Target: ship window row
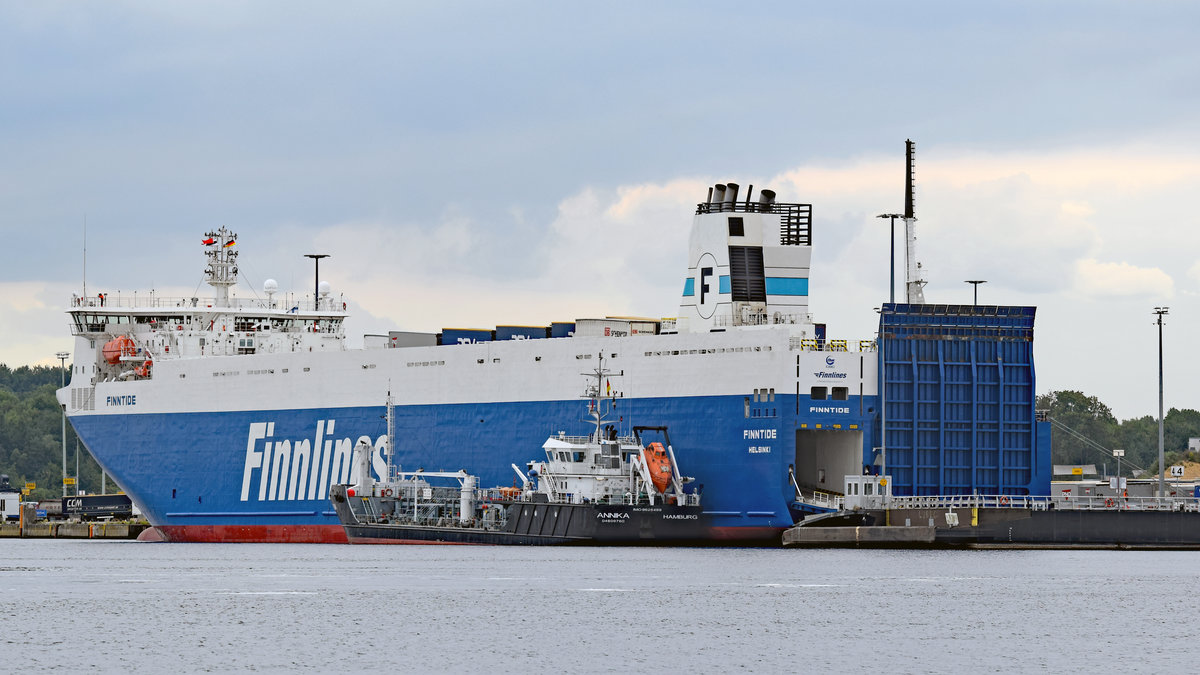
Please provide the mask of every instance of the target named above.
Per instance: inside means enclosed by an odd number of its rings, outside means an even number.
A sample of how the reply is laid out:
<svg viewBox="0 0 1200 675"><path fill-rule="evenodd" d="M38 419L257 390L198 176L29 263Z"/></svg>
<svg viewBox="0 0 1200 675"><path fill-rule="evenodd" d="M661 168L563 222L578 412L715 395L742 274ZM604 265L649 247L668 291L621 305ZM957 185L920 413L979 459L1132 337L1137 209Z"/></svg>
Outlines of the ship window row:
<svg viewBox="0 0 1200 675"><path fill-rule="evenodd" d="M408 362L406 367L418 367L437 366L441 366L446 363L443 361L425 361L421 362Z"/></svg>
<svg viewBox="0 0 1200 675"><path fill-rule="evenodd" d="M775 402L775 392L774 388L754 389L754 402Z"/></svg>
<svg viewBox="0 0 1200 675"><path fill-rule="evenodd" d="M674 350L652 351L644 352L644 356L648 357L657 356L668 356L723 353L772 351L772 346L763 346L728 348L693 349L689 350Z"/></svg>
<svg viewBox="0 0 1200 675"><path fill-rule="evenodd" d="M822 386L812 386L810 396L812 400L835 400L844 401L849 399L849 387L835 387L829 388Z"/></svg>
<svg viewBox="0 0 1200 675"><path fill-rule="evenodd" d="M251 376L258 375L270 375L276 372L274 368L268 369L255 369L247 370L246 374ZM229 377L240 376L241 371L216 371L211 374L215 377ZM284 368L279 371L283 374L288 373L290 369ZM180 373L178 378L182 379L186 378L186 373ZM305 368L306 373L309 370Z"/></svg>

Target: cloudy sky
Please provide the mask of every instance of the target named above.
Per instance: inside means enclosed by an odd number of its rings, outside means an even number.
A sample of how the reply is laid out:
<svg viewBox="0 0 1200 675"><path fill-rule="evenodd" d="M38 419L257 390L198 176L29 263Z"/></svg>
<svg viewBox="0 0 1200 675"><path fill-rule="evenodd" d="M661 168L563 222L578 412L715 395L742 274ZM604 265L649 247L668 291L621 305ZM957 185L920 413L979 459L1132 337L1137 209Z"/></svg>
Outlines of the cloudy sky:
<svg viewBox="0 0 1200 675"><path fill-rule="evenodd" d="M870 338L887 291L887 226L874 215L903 209L904 139L917 141L918 256L926 268L928 302L970 302L968 279L984 279L980 302L1037 305L1038 390L1077 389L1101 398L1121 419L1157 413L1155 306L1168 305L1166 405L1199 408L1200 360L1189 347L1200 326L1200 124L1199 4L1184 2L780 2L432 3L386 2L24 3L0 0L0 363L48 363L71 343L63 309L84 283L84 222L88 293L194 295L202 280L201 232L225 224L238 233L245 297L274 277L284 291L312 288L309 252L329 253L321 273L354 309L353 333L552 321L607 314L674 316L686 268L686 239L694 206L713 182L748 183L815 206L811 309L835 337Z"/></svg>

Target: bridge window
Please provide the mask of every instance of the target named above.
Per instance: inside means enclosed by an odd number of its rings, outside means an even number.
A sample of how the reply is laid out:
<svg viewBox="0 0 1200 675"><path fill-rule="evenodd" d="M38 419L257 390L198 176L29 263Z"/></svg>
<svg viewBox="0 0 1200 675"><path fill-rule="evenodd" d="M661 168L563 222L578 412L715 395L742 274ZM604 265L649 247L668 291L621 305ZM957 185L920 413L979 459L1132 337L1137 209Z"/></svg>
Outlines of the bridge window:
<svg viewBox="0 0 1200 675"><path fill-rule="evenodd" d="M728 217L728 226L729 236L744 236L744 224L743 217Z"/></svg>
<svg viewBox="0 0 1200 675"><path fill-rule="evenodd" d="M827 388L823 386L813 386L811 389L811 400L826 400L827 396Z"/></svg>
<svg viewBox="0 0 1200 675"><path fill-rule="evenodd" d="M848 400L849 391L848 387L832 387L832 399L842 401Z"/></svg>

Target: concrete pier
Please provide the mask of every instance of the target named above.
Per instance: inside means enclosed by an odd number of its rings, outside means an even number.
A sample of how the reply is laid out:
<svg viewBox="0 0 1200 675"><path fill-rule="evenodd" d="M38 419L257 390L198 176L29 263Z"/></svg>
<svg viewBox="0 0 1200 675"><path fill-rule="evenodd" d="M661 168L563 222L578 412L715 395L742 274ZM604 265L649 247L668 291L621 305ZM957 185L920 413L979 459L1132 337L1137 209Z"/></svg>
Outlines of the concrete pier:
<svg viewBox="0 0 1200 675"><path fill-rule="evenodd" d="M895 548L909 546L928 546L934 544L936 537L936 528L931 526L892 527L886 526L830 526L826 527L795 527L783 532L783 547L858 547L867 548L874 547Z"/></svg>
<svg viewBox="0 0 1200 675"><path fill-rule="evenodd" d="M141 532L150 526L144 523L108 522L43 522L0 524L0 538L59 538L82 539L136 539Z"/></svg>

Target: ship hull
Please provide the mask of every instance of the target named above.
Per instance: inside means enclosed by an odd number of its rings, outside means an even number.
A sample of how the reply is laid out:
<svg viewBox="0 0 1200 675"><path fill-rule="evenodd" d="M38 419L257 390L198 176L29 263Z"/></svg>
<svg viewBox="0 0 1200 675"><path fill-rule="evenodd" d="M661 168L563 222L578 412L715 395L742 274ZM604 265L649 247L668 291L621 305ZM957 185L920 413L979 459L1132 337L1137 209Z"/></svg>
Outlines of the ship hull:
<svg viewBox="0 0 1200 675"><path fill-rule="evenodd" d="M728 544L745 545L779 545L781 532L774 528L733 528L718 535L713 530L712 519L700 506L667 504L620 505L584 503L579 504L553 503L542 501L493 503L506 514L502 526L486 527L480 521L468 526L417 524L368 517L367 513L381 513L379 498L347 497L345 486L333 487L331 498L351 544L414 544L421 543L495 545L584 545L673 546Z"/></svg>
<svg viewBox="0 0 1200 675"><path fill-rule="evenodd" d="M848 473L858 473L866 450L875 445L869 424L875 396L856 395L874 380L873 361L860 354L829 355L791 349L786 327L754 332L608 339L570 338L327 353L254 355L163 362L153 380L96 384L94 409L67 409L72 423L91 454L170 541L325 542L346 541L327 495L331 484L355 482L354 447L365 438L374 450L369 464L375 478L386 473L386 395L394 395L396 464L410 470L471 470L484 485L510 485L515 479L511 466L545 459L540 446L550 434L589 434L587 401L578 398L592 354L600 352L619 373L610 380L616 407L609 421L619 429L647 423L668 425L679 464L702 494L711 542L765 541L792 525L790 468L797 463L797 430L823 429L823 437L842 436ZM818 381L812 371L846 373L853 396L832 405L797 395ZM67 401L82 400L72 383L60 395Z"/></svg>

